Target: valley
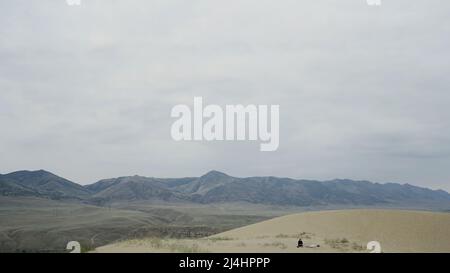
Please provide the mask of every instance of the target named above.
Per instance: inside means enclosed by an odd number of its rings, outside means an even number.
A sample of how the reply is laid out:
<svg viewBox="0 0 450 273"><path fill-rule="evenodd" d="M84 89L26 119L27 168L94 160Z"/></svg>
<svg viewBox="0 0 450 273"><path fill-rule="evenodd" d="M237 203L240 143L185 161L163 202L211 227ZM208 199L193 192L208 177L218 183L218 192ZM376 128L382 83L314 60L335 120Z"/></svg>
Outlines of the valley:
<svg viewBox="0 0 450 273"><path fill-rule="evenodd" d="M296 180L288 178L266 177L237 178L217 171L212 171L200 177L174 178L159 178L136 176L130 176L101 180L95 183L83 186L41 169L40 171L20 171L0 176L0 252L66 252L65 248L68 241L78 241L82 246L82 251L90 251L100 246L133 239L154 238L169 240L205 238L223 232L285 215L303 212L364 208L407 209L438 211L450 211L450 195L445 191L422 188L406 184L386 183L382 184L365 181L339 180L326 181Z"/></svg>

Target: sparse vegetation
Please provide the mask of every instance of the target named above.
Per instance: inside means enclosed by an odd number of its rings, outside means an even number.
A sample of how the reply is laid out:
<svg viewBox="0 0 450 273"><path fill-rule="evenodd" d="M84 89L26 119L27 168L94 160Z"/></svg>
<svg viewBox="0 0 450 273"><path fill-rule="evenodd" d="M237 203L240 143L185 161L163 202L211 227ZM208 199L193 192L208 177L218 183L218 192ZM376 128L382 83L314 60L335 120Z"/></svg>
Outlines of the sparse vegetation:
<svg viewBox="0 0 450 273"><path fill-rule="evenodd" d="M81 245L81 253L87 253L92 251L95 250L95 249L96 248L91 245Z"/></svg>
<svg viewBox="0 0 450 273"><path fill-rule="evenodd" d="M109 208L99 207L82 204L66 203L46 199L15 197L0 197L0 222L9 224L0 226L0 252L68 252L65 248L67 242L74 240L79 241L83 247L82 251L88 252L103 245L136 239L136 243L146 238L154 238L152 243L157 249L162 240L172 238L204 238L231 229L262 221L270 217L262 210L255 209L244 214L237 210L235 214L204 206L198 206L193 209L187 209L183 206L173 206L169 207L144 204L118 203Z"/></svg>
<svg viewBox="0 0 450 273"><path fill-rule="evenodd" d="M366 249L361 245L354 242L353 242L351 246L351 249L357 251L362 251Z"/></svg>
<svg viewBox="0 0 450 273"><path fill-rule="evenodd" d="M313 234L308 232L301 232L297 234L285 234L281 233L275 236L275 238L298 238L307 239L311 239L311 238Z"/></svg>
<svg viewBox="0 0 450 273"><path fill-rule="evenodd" d="M228 237L211 237L207 239L214 242L221 241L229 241L234 240L234 238Z"/></svg>
<svg viewBox="0 0 450 273"><path fill-rule="evenodd" d="M355 242L351 242L346 238L337 238L335 239L325 239L325 244L326 244L335 249L341 250L344 251L351 251L349 250L358 251L363 251L364 249L364 247L359 244Z"/></svg>
<svg viewBox="0 0 450 273"><path fill-rule="evenodd" d="M324 240L326 244L335 249L342 249L344 247L342 243L341 244L342 240L343 239L328 239L328 238Z"/></svg>
<svg viewBox="0 0 450 273"><path fill-rule="evenodd" d="M189 245L181 243L171 243L167 245L167 247L170 251L171 252L190 253L206 252L206 251L201 249L198 245L199 244L191 244Z"/></svg>
<svg viewBox="0 0 450 273"><path fill-rule="evenodd" d="M163 247L163 240L160 238L150 238L148 241L149 245L154 248L157 248L158 249Z"/></svg>
<svg viewBox="0 0 450 273"><path fill-rule="evenodd" d="M207 252L206 250L200 248L200 247L197 243L193 243L191 240L185 239L166 239L151 237L153 238L137 239L127 240L120 243L127 247L132 246L138 246L156 250L163 252L167 251L170 252L188 253Z"/></svg>
<svg viewBox="0 0 450 273"><path fill-rule="evenodd" d="M311 239L311 238L313 235L313 233L305 232L301 232L297 237L304 239Z"/></svg>
<svg viewBox="0 0 450 273"><path fill-rule="evenodd" d="M127 246L132 246L130 245L137 246L147 246L149 247L158 249L163 247L164 243L162 238L152 237L149 238L137 239L126 240L121 242L118 242Z"/></svg>
<svg viewBox="0 0 450 273"><path fill-rule="evenodd" d="M282 249L286 249L287 248L286 244L285 244L282 242L277 241L275 242L269 243L265 243L264 242L263 247L274 247Z"/></svg>
<svg viewBox="0 0 450 273"><path fill-rule="evenodd" d="M276 238L289 238L296 237L291 235L285 234L279 234L274 237Z"/></svg>

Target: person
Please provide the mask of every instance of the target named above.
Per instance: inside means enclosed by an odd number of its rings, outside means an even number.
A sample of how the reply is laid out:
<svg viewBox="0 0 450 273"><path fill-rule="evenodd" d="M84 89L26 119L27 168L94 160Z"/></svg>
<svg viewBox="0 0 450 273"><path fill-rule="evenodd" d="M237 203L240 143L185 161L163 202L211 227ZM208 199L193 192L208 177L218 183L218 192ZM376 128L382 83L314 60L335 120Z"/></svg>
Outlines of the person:
<svg viewBox="0 0 450 273"><path fill-rule="evenodd" d="M297 248L302 248L303 246L303 242L301 238L298 240L298 243Z"/></svg>

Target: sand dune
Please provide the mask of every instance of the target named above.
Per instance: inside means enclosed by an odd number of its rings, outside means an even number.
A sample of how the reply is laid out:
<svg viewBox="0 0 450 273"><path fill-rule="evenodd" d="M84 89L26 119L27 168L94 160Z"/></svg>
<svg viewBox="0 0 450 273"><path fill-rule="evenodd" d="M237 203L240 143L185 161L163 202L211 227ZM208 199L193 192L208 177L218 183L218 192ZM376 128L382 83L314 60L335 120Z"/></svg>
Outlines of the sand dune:
<svg viewBox="0 0 450 273"><path fill-rule="evenodd" d="M98 248L97 252L370 252L365 248L369 241L379 241L383 252L450 252L450 213L440 213L417 211L385 210L340 210L334 211L308 212L284 216L229 231L206 238L191 240L161 239L147 239L127 241ZM297 238L302 237L305 245L319 244L320 248L296 248Z"/></svg>

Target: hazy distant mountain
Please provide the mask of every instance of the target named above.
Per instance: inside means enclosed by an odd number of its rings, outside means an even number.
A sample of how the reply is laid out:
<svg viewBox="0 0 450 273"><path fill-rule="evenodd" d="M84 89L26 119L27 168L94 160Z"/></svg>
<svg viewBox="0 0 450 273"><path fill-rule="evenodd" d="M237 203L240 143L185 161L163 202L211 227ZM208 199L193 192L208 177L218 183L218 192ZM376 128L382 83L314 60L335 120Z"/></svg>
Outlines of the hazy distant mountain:
<svg viewBox="0 0 450 273"><path fill-rule="evenodd" d="M4 196L32 196L49 198L54 199L79 199L88 198L91 194L88 189L80 185L43 170L37 171L20 171L0 176L0 194Z"/></svg>
<svg viewBox="0 0 450 273"><path fill-rule="evenodd" d="M76 198L96 204L100 204L117 201L188 202L207 204L213 203L244 202L256 204L296 206L326 206L331 205L366 206L389 205L406 207L413 206L417 208L422 206L435 205L444 209L450 209L450 194L441 190L432 190L405 184L404 185L393 183L382 184L365 181L339 180L326 181L296 180L288 178L260 177L236 178L217 171L212 171L200 177L164 179L135 176L106 179L84 187L45 171L22 171L0 176L0 195L35 196L55 199L70 198Z"/></svg>
<svg viewBox="0 0 450 273"><path fill-rule="evenodd" d="M180 193L172 191L169 188L170 184L165 182L163 179L150 178L138 176L134 176L130 177L123 177L103 180L85 187L92 192L91 198L95 200L112 201L126 201L149 200L153 201L158 200L166 201L170 202L187 201L189 198Z"/></svg>
<svg viewBox="0 0 450 273"><path fill-rule="evenodd" d="M296 180L288 178L263 177L236 178L216 171L212 171L192 182L173 189L191 194L193 201L203 203L232 202L246 202L260 204L306 206L337 205L366 205L413 204L430 203L450 205L450 194L441 190L436 191L424 188L412 186L407 184L403 185L392 183L382 184L365 181L340 180L326 181Z"/></svg>
<svg viewBox="0 0 450 273"><path fill-rule="evenodd" d="M186 183L173 188L184 193L199 195L205 194L214 189L225 185L235 180L236 179L223 173L216 171L211 171L206 174L198 178L194 179L189 183Z"/></svg>

